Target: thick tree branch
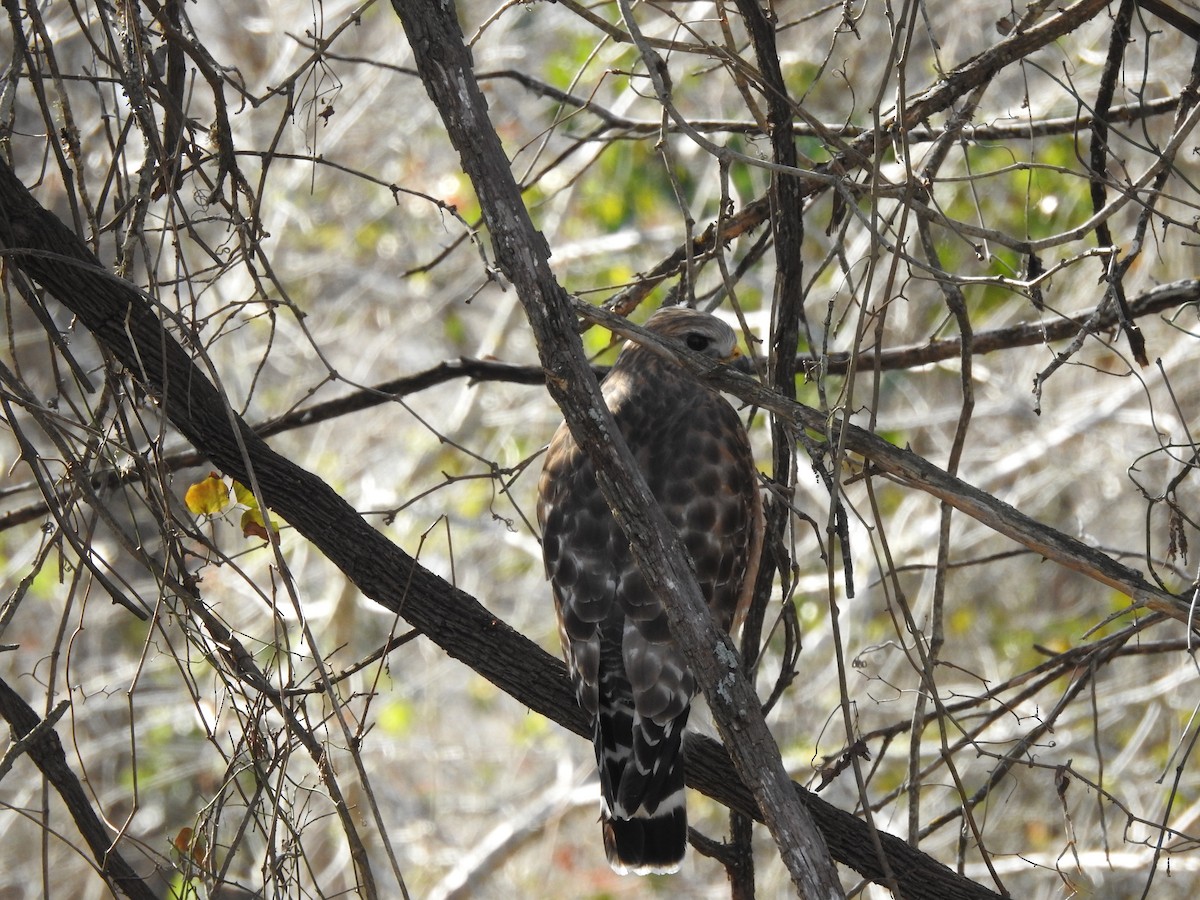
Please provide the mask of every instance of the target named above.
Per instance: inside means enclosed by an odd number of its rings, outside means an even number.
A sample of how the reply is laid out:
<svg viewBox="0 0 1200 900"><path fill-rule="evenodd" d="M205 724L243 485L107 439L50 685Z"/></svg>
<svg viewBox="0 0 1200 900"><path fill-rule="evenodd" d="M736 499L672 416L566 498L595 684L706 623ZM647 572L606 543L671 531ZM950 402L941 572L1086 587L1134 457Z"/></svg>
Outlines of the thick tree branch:
<svg viewBox="0 0 1200 900"><path fill-rule="evenodd" d="M770 333L768 343L767 384L787 399L796 399L797 349L804 316L805 293L803 256L804 232L804 197L800 180L777 171L772 173L770 195L773 212L770 223L775 255L775 275ZM785 598L792 579L792 561L784 549L792 517L792 499L796 464L795 432L780 417L771 416L773 490L765 503L763 554L752 605L743 624L742 649L749 666L754 660L777 575ZM774 22L757 0L735 0L750 37L762 80L773 160L781 166L795 169L800 162L792 132L793 106L780 64ZM732 816L730 826L734 847L742 857L729 870L733 900L755 896L751 830L744 817ZM869 809L864 817L872 828Z"/></svg>
<svg viewBox="0 0 1200 900"><path fill-rule="evenodd" d="M820 834L805 807L797 799L778 750L762 716L758 698L742 672L734 646L710 616L684 549L652 494L608 412L582 348L571 303L548 266L549 248L532 223L492 123L452 5L419 0L392 0L408 36L421 77L478 196L481 210L493 241L497 265L514 284L531 325L552 396L556 400L577 443L586 450L596 470L598 485L630 543L631 551L649 588L664 600L672 633L705 695L737 771L751 789L799 895L805 899L841 896L841 887Z"/></svg>

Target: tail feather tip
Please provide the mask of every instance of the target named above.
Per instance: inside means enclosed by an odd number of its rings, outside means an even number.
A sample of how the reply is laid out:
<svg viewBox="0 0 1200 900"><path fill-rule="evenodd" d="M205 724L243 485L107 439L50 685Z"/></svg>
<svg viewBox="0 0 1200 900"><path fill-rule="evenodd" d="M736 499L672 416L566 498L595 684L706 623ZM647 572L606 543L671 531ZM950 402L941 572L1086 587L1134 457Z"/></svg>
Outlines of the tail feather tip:
<svg viewBox="0 0 1200 900"><path fill-rule="evenodd" d="M687 838L686 813L681 807L666 814L652 817L627 819L603 817L604 844L610 867L619 874L672 874L679 870L686 850Z"/></svg>

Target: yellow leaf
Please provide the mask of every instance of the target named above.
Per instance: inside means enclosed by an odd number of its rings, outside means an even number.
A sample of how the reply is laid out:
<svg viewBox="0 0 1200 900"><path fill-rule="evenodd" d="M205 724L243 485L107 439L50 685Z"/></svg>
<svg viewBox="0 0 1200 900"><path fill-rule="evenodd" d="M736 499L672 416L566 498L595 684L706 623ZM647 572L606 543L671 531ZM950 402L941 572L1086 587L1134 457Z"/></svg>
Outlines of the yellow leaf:
<svg viewBox="0 0 1200 900"><path fill-rule="evenodd" d="M209 515L221 512L229 504L229 489L217 473L211 471L209 476L201 481L191 484L185 494L185 504L192 513Z"/></svg>
<svg viewBox="0 0 1200 900"><path fill-rule="evenodd" d="M257 499L251 489L234 480L233 485L234 496L237 503L250 509L258 509L258 504Z"/></svg>
<svg viewBox="0 0 1200 900"><path fill-rule="evenodd" d="M242 516L240 524L245 537L258 537L265 541L269 541L268 526L262 511L257 508L246 509ZM278 530L273 528L274 533L278 536Z"/></svg>

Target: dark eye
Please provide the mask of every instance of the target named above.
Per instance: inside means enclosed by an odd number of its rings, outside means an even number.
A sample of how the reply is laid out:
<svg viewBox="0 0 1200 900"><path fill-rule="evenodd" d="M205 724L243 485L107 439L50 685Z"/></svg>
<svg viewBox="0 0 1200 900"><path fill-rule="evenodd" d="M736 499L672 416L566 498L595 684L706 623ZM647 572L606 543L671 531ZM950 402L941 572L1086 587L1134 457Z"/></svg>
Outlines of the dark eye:
<svg viewBox="0 0 1200 900"><path fill-rule="evenodd" d="M709 338L699 333L690 333L686 339L686 343L689 348L698 352L703 351L709 347Z"/></svg>

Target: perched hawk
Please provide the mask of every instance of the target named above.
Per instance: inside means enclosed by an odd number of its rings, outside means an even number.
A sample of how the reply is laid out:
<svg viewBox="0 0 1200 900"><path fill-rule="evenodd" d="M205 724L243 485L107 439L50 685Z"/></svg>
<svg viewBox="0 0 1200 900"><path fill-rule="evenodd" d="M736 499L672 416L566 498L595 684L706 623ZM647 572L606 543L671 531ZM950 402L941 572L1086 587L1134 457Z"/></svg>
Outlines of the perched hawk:
<svg viewBox="0 0 1200 900"><path fill-rule="evenodd" d="M616 872L642 874L676 872L685 852L687 833L681 741L696 683L672 639L662 601L648 589L598 487L592 466L563 424L550 443L539 485L538 519L542 529L545 566L552 587L563 647L581 707L594 718L593 738L602 792L602 825L607 858ZM762 512L755 465L746 431L732 405L669 358L629 341L601 386L605 401L653 493L690 556L702 593L721 627L730 630L753 590L762 538ZM723 362L738 355L735 331L715 317L686 308L665 308L651 317L645 328Z"/></svg>

